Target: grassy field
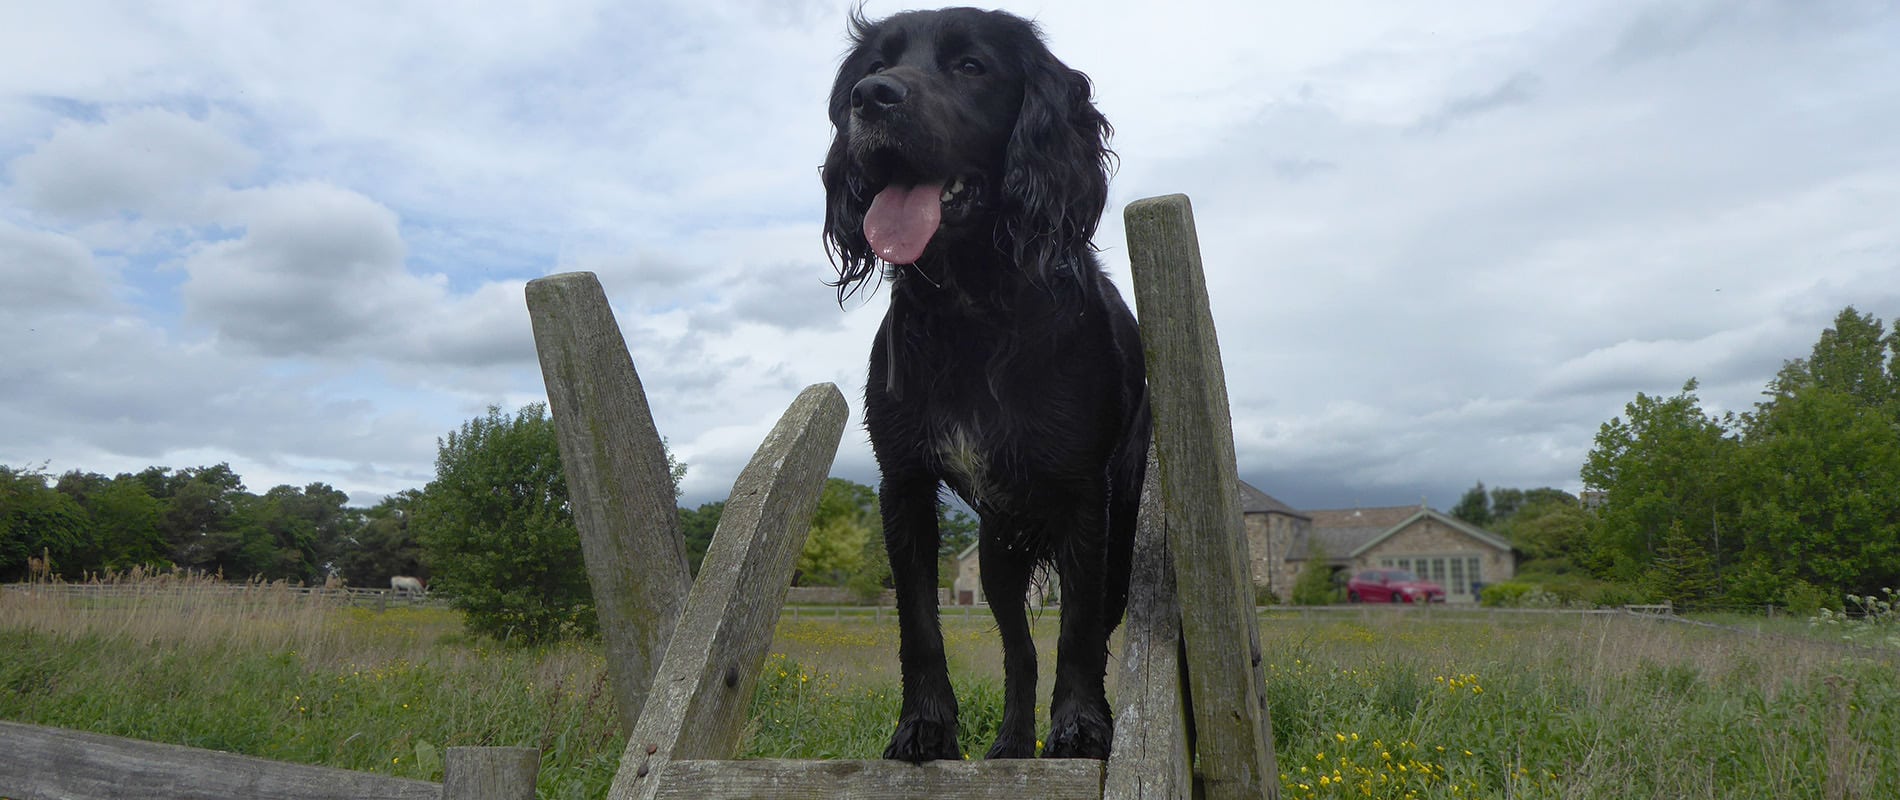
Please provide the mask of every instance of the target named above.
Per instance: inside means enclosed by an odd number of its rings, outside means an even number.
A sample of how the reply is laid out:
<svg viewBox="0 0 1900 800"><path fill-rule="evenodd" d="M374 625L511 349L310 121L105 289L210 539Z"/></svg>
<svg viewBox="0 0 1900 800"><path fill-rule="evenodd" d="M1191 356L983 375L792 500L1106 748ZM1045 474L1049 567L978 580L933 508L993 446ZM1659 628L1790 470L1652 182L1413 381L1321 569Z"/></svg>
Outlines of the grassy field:
<svg viewBox="0 0 1900 800"><path fill-rule="evenodd" d="M1432 612L1380 608L1325 616L1270 612L1261 619L1284 797L1395 798L1887 798L1900 786L1900 673L1893 655L1792 636L1760 636L1631 618ZM441 748L461 744L527 745L543 751L543 797L603 797L623 744L598 647L576 644L536 650L502 648L466 637L454 612L430 609L338 609L260 590L243 600L172 595L89 603L10 589L0 593L0 718L439 781ZM896 625L884 619L807 617L782 621L755 700L745 754L750 757L867 758L879 754L897 713ZM965 752L986 750L1000 712L1000 677L994 636L985 617L949 615L944 628L961 699ZM1052 612L1035 623L1047 675L1057 620Z"/></svg>

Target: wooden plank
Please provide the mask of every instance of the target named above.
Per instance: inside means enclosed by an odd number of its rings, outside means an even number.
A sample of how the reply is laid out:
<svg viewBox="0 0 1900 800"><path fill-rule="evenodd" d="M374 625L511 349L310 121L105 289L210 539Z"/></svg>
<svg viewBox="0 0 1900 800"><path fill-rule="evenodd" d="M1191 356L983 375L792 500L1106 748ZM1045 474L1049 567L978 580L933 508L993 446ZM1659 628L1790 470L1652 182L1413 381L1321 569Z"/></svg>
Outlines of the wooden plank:
<svg viewBox="0 0 1900 800"><path fill-rule="evenodd" d="M671 759L717 759L734 757L758 676L789 586L795 560L803 546L817 501L839 444L848 409L840 392L832 383L807 387L786 411L737 480L645 706L631 736L609 796L618 800L653 797L659 786L658 769Z"/></svg>
<svg viewBox="0 0 1900 800"><path fill-rule="evenodd" d="M659 797L668 800L813 800L843 798L854 800L901 800L962 798L1004 800L1096 800L1102 796L1103 767L1100 761L1068 759L1007 759L988 761L936 761L919 764L887 760L786 761L782 760L725 761L689 760L672 762L665 767Z"/></svg>
<svg viewBox="0 0 1900 800"><path fill-rule="evenodd" d="M619 715L624 729L632 729L685 602L691 580L677 513L675 489L642 386L597 276L583 272L559 274L528 282L525 292L575 519L605 645Z"/></svg>
<svg viewBox="0 0 1900 800"><path fill-rule="evenodd" d="M253 800L437 800L443 790L440 784L324 767L285 763L236 754L0 721L0 794L18 800L108 800L116 798L143 798L149 800L228 800L235 797Z"/></svg>
<svg viewBox="0 0 1900 800"><path fill-rule="evenodd" d="M1148 372L1164 507L1180 598L1195 735L1196 761L1209 799L1277 797L1278 781L1265 700L1264 679L1238 491L1229 403L1190 204L1184 194L1139 200L1125 207L1125 223Z"/></svg>
<svg viewBox="0 0 1900 800"><path fill-rule="evenodd" d="M444 763L444 782L441 795L442 800L535 800L536 786L541 761L538 749L522 747L483 747L458 746L446 748Z"/></svg>
<svg viewBox="0 0 1900 800"><path fill-rule="evenodd" d="M1121 666L1116 696L1114 745L1106 768L1103 800L1187 800L1191 795L1192 774L1182 693L1180 608L1176 597L1174 568L1159 489L1160 471L1151 447L1138 518L1128 611L1124 629Z"/></svg>

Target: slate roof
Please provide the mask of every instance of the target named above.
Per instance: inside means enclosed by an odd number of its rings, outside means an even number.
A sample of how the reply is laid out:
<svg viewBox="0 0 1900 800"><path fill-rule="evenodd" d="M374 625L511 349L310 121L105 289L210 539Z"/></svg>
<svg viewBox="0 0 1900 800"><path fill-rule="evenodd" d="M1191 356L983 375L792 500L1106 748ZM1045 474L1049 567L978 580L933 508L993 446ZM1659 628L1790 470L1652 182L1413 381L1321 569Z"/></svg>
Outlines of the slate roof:
<svg viewBox="0 0 1900 800"><path fill-rule="evenodd" d="M1310 533L1295 534L1286 557L1287 561L1303 561L1307 559L1311 540L1317 540L1328 560L1344 560L1354 557L1394 534L1420 517L1428 517L1445 524L1483 543L1501 550L1510 550L1510 544L1494 534L1422 505L1408 505L1374 508L1317 510L1305 513L1312 522Z"/></svg>
<svg viewBox="0 0 1900 800"><path fill-rule="evenodd" d="M1241 479L1239 485L1243 513L1277 513L1310 520L1308 515L1294 509Z"/></svg>

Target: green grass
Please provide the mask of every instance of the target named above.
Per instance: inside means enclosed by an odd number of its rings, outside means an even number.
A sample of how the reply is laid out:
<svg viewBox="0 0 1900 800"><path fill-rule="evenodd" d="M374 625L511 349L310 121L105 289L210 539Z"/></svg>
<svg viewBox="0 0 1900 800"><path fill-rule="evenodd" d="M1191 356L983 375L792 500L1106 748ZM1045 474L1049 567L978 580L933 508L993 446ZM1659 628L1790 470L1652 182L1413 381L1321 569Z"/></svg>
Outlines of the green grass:
<svg viewBox="0 0 1900 800"><path fill-rule="evenodd" d="M1261 619L1274 730L1284 797L1391 798L1876 798L1900 785L1900 673L1892 656L1646 620L1379 609L1321 616L1270 611ZM159 598L84 607L64 598L0 591L0 718L439 781L441 748L462 744L525 745L541 750L543 797L603 797L623 746L598 646L575 644L533 650L499 648L465 637L453 612L425 609L349 610L263 595L246 602ZM880 753L897 716L896 633L892 617L805 617L783 621L760 681L745 744L746 757L873 758ZM945 617L946 642L959 694L965 753L981 756L1000 716L1000 658L986 618ZM1052 612L1034 623L1044 667L1044 727L1056 620Z"/></svg>

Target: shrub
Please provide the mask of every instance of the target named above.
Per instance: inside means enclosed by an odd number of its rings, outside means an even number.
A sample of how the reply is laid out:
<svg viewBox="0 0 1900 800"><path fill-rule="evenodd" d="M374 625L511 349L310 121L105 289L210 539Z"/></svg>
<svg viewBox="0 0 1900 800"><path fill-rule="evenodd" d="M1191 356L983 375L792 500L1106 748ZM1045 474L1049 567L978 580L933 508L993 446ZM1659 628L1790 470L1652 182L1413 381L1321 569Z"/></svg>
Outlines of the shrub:
<svg viewBox="0 0 1900 800"><path fill-rule="evenodd" d="M1838 611L1844 608L1835 593L1804 581L1797 579L1783 589L1781 593L1781 601L1791 613L1813 615L1822 610L1827 609ZM1849 597L1850 604L1858 599Z"/></svg>
<svg viewBox="0 0 1900 800"><path fill-rule="evenodd" d="M1482 590L1480 596L1480 605L1490 607L1515 607L1521 605L1523 597L1537 588L1532 584L1514 581L1487 584Z"/></svg>
<svg viewBox="0 0 1900 800"><path fill-rule="evenodd" d="M1860 643L1900 648L1900 595L1894 588L1885 588L1882 595L1846 596L1843 611L1837 611L1824 607L1819 608L1817 615L1808 619L1811 627L1828 627L1838 629L1843 640Z"/></svg>
<svg viewBox="0 0 1900 800"><path fill-rule="evenodd" d="M1330 566L1321 558L1309 558L1296 579L1292 592L1292 603L1296 605L1329 605L1340 602L1340 593L1334 583Z"/></svg>
<svg viewBox="0 0 1900 800"><path fill-rule="evenodd" d="M531 404L511 417L491 406L486 416L470 420L439 442L436 476L416 502L412 520L432 574L432 583L464 611L471 632L528 645L574 635L593 635L598 623L582 558L579 535L572 519L552 421L541 404Z"/></svg>

